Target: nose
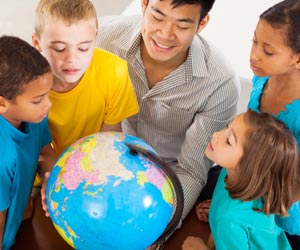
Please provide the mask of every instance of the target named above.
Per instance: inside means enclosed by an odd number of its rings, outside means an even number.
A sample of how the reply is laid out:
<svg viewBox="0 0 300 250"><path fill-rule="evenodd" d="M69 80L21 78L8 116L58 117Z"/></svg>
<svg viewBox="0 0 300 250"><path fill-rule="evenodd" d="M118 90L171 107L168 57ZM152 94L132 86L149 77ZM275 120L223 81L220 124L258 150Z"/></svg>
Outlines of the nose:
<svg viewBox="0 0 300 250"><path fill-rule="evenodd" d="M66 61L69 62L74 62L77 58L77 53L76 49L69 49L66 54Z"/></svg>
<svg viewBox="0 0 300 250"><path fill-rule="evenodd" d="M251 48L250 55L250 60L253 61L258 61L260 57L259 49L256 47L258 46L253 44Z"/></svg>
<svg viewBox="0 0 300 250"><path fill-rule="evenodd" d="M218 135L219 132L214 132L212 136L212 140L217 141Z"/></svg>
<svg viewBox="0 0 300 250"><path fill-rule="evenodd" d="M159 30L158 33L159 36L164 39L170 39L174 38L175 34L174 36L173 25L169 23L164 23Z"/></svg>
<svg viewBox="0 0 300 250"><path fill-rule="evenodd" d="M49 95L46 95L45 98L45 102L44 109L46 110L50 110L50 109L52 105L52 101L50 99Z"/></svg>

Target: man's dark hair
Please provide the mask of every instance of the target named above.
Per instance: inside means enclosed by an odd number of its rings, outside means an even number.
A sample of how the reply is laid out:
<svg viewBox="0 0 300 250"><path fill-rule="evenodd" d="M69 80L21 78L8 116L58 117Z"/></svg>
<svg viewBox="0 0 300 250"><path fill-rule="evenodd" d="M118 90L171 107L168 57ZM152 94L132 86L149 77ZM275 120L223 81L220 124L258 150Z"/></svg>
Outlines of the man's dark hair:
<svg viewBox="0 0 300 250"><path fill-rule="evenodd" d="M171 4L176 8L176 7L184 5L199 5L201 6L200 21L207 15L212 8L215 1L216 0L172 0ZM147 2L148 5L149 1L149 0ZM161 0L159 1L163 1L165 0Z"/></svg>

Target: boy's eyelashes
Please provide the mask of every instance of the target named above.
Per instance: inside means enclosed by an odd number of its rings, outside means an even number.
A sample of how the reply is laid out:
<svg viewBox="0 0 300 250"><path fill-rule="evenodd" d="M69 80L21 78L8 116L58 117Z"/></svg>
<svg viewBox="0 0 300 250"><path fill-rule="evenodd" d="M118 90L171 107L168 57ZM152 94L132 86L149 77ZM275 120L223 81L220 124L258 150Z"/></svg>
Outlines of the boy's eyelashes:
<svg viewBox="0 0 300 250"><path fill-rule="evenodd" d="M52 48L53 50L59 53L61 53L65 51L67 49L65 48ZM90 47L86 48L77 48L77 51L84 52L85 52L89 51Z"/></svg>

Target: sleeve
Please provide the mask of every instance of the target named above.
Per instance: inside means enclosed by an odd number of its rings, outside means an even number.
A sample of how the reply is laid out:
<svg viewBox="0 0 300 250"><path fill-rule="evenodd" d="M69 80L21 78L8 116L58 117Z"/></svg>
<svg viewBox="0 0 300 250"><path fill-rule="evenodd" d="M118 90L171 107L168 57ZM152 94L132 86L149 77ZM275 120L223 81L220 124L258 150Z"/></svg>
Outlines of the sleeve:
<svg viewBox="0 0 300 250"><path fill-rule="evenodd" d="M127 118L135 114L139 111L139 108L135 92L132 84L130 78L126 62L122 60L118 62L115 66L115 74L114 78L115 78L113 91L111 91L108 105L106 105L106 109L104 123L111 125L118 123Z"/></svg>
<svg viewBox="0 0 300 250"><path fill-rule="evenodd" d="M184 201L185 201L182 219L184 219L192 208L206 182L209 169L212 165L212 163L205 155L205 150L214 132L224 128L236 114L239 95L239 81L237 77L232 77L222 84L220 86L208 100L205 110L197 113L190 127L186 132L184 143L181 148L181 152L178 158L178 164L176 167L176 172L181 182L184 194Z"/></svg>
<svg viewBox="0 0 300 250"><path fill-rule="evenodd" d="M12 180L14 179L15 165L14 160L8 161L9 158L8 155L12 155L12 152L9 152L9 148L6 143L1 140L1 145L3 146L0 146L1 152L2 158L1 156L0 167L0 211L5 211L10 205L10 197L12 185ZM6 147L4 146L2 145L6 145Z"/></svg>
<svg viewBox="0 0 300 250"><path fill-rule="evenodd" d="M249 238L248 234L244 227L239 223L235 223L232 219L233 218L224 217L223 218L217 221L215 229L213 233L215 248L218 250L238 250L242 249L245 250L249 249L249 242L248 238Z"/></svg>

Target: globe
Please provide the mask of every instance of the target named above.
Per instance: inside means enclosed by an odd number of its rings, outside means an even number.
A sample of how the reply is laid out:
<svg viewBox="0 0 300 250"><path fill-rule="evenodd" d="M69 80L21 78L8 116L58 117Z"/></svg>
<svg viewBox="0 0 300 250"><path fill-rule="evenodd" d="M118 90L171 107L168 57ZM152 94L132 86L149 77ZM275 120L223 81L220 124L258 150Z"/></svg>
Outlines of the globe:
<svg viewBox="0 0 300 250"><path fill-rule="evenodd" d="M83 250L109 250L113 249L120 250L142 250L159 241L162 237L166 237L178 224L182 210L182 202L183 196L179 181L170 168L159 158L154 149L137 137L121 133L105 132L100 132L78 140L63 152L56 162L50 174L46 190L46 201L51 219L57 231L69 245L76 249Z"/></svg>

